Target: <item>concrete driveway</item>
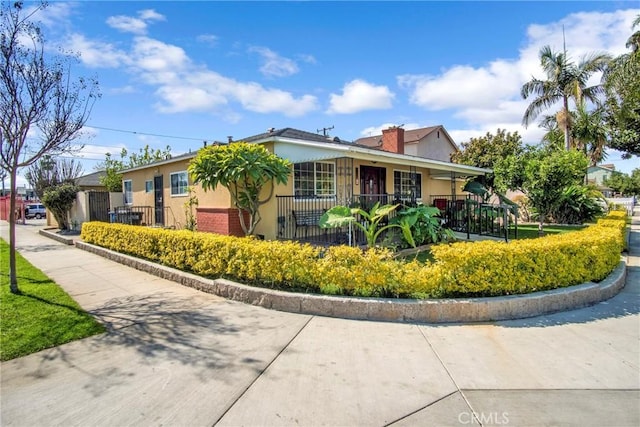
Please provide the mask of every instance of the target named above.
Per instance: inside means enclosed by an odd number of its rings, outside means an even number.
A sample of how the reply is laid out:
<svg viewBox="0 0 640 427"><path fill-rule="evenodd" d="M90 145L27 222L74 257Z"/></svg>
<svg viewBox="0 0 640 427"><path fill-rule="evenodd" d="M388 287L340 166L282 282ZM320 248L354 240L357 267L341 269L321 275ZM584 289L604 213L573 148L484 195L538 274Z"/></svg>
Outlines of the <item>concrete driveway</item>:
<svg viewBox="0 0 640 427"><path fill-rule="evenodd" d="M627 285L615 298L588 308L536 318L481 324L421 325L354 321L277 312L229 301L143 273L37 235L38 226L18 226L18 245L21 253L67 290L83 307L108 326L109 332L1 364L1 425L6 426L78 425L82 426L319 425L341 426L426 425L511 425L640 426L640 259L640 232L635 224ZM8 225L2 221L0 230L4 239L8 233Z"/></svg>

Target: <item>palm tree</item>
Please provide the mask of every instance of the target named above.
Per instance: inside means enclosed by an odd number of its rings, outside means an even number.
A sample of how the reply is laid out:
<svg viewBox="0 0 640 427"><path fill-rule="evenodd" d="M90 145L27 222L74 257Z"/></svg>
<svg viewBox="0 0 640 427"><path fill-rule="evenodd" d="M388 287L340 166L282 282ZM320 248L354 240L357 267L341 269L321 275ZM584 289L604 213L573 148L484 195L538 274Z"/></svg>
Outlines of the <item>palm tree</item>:
<svg viewBox="0 0 640 427"><path fill-rule="evenodd" d="M585 101L577 106L577 110L573 115L575 123L572 130L572 135L575 141L575 148L583 151L589 159L590 166L594 166L603 161L606 157L605 147L607 143L607 138L609 134L608 126L605 123L604 109L601 105L589 111L586 106Z"/></svg>
<svg viewBox="0 0 640 427"><path fill-rule="evenodd" d="M541 112L547 110L558 102L562 102L561 110L555 115L559 125L564 130L565 149L570 149L570 139L571 119L569 107L569 99L573 99L577 106L584 100L595 102L599 95L603 93L603 89L601 85L587 87L587 82L593 73L603 71L611 59L608 54L593 53L586 56L576 65L568 59L566 52L558 53L553 51L550 46L543 46L539 53L541 65L547 77L546 81L534 78L521 87L521 94L524 100L535 94L535 97L525 111L522 122L525 127L537 118Z"/></svg>
<svg viewBox="0 0 640 427"><path fill-rule="evenodd" d="M628 158L634 155L640 155L640 28L629 37L626 45L632 51L621 55L612 60L609 67L605 72L602 79L607 93L607 122L611 128L611 138L609 142L609 147L623 152L623 158ZM640 14L633 22L632 30L640 26Z"/></svg>

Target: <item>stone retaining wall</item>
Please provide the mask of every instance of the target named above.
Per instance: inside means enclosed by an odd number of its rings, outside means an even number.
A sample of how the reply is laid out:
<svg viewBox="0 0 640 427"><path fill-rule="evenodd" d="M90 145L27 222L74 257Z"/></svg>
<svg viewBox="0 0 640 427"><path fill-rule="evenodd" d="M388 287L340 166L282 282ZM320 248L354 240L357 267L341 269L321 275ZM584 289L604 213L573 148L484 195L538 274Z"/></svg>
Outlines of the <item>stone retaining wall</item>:
<svg viewBox="0 0 640 427"><path fill-rule="evenodd" d="M440 323L463 322L482 322L524 318L589 306L613 297L624 287L626 276L626 261L622 261L607 278L599 283L590 282L574 286L529 294L499 297L419 300L329 296L279 291L249 286L223 279L208 279L83 242L75 241L76 247L99 255L114 261L193 288L229 299L276 310L297 313L354 319L399 322Z"/></svg>

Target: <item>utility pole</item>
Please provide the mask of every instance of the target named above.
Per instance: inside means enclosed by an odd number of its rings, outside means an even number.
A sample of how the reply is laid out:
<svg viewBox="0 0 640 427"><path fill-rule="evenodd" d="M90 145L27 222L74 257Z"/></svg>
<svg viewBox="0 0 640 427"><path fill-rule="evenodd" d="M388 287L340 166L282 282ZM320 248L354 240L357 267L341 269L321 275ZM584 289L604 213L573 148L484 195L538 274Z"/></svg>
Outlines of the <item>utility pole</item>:
<svg viewBox="0 0 640 427"><path fill-rule="evenodd" d="M327 131L334 129L334 126L330 126L332 127L326 127L321 129L317 129L317 133L320 133L322 130L323 136L327 137L328 136Z"/></svg>

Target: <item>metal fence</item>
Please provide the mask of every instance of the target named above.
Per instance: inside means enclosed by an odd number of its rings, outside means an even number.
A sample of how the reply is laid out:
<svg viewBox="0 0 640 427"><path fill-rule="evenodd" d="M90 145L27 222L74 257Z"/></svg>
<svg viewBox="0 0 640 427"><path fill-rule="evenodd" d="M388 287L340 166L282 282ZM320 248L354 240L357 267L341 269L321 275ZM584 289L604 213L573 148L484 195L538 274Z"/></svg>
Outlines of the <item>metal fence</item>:
<svg viewBox="0 0 640 427"><path fill-rule="evenodd" d="M394 195L380 194L365 195L355 195L339 202L336 198L330 198L287 196L276 196L278 208L277 222L278 226L277 238L288 240L296 240L323 245L331 245L342 244L359 245L367 243L363 232L359 227L351 225L335 228L319 228L320 217L331 208L339 205L362 209L368 212L377 203L383 204L394 203ZM382 221L384 225L396 214L393 212ZM366 219L356 215L356 221L364 223Z"/></svg>
<svg viewBox="0 0 640 427"><path fill-rule="evenodd" d="M163 223L161 224L155 222L155 208L151 206L120 206L109 212L109 222L114 223L118 223L131 225L150 226L179 229L181 225L176 219L170 207L164 207Z"/></svg>
<svg viewBox="0 0 640 427"><path fill-rule="evenodd" d="M431 199L431 205L439 208L444 222L444 226L455 231L471 234L475 234L503 238L507 241L510 237L517 238L517 213L511 205L483 203L480 197L472 195L454 197L450 195L433 195Z"/></svg>

